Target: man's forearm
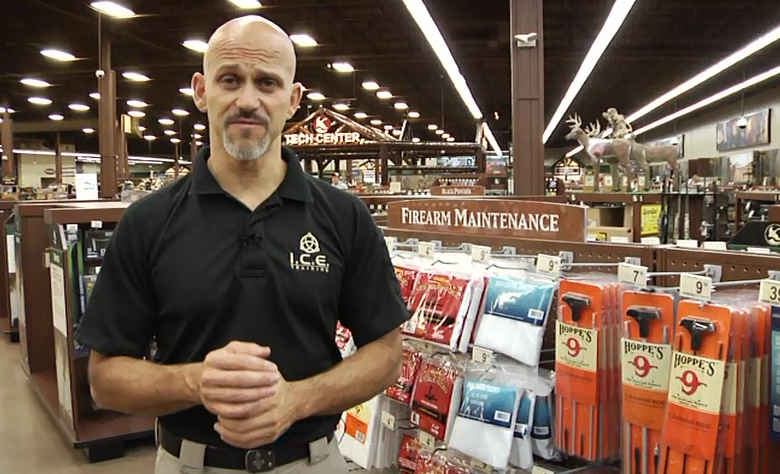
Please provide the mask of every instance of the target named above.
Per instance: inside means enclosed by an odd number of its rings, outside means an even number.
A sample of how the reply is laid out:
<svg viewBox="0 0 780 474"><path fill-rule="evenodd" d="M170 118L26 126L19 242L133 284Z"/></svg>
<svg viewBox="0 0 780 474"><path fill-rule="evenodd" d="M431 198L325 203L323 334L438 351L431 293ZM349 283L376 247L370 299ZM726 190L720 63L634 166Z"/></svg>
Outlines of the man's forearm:
<svg viewBox="0 0 780 474"><path fill-rule="evenodd" d="M302 403L302 417L319 416L341 413L371 398L399 379L402 352L400 335L395 332L359 349L356 353L325 373L297 382L292 383Z"/></svg>
<svg viewBox="0 0 780 474"><path fill-rule="evenodd" d="M198 395L199 374L202 370L201 364L193 364L168 366L126 357L117 357L105 358L93 353L92 358L98 358L90 363L90 381L94 400L103 408L130 414L154 416L160 416L184 410L199 404Z"/></svg>

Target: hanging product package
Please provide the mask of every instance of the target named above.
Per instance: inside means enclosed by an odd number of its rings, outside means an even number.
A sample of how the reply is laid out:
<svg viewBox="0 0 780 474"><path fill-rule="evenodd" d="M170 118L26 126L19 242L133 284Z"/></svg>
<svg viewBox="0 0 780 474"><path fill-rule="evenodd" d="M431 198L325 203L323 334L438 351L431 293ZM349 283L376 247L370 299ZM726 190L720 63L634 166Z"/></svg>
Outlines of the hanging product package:
<svg viewBox="0 0 780 474"><path fill-rule="evenodd" d="M523 390L515 422L514 435L510 456L509 463L514 466L527 470L531 470L534 466L532 433L533 419L536 401L536 397L530 390Z"/></svg>
<svg viewBox="0 0 780 474"><path fill-rule="evenodd" d="M520 400L521 390L500 374L474 370L467 373L463 386L463 392L459 410L453 424L448 444L449 448L453 449L480 461L496 469L506 469L511 451L517 410Z"/></svg>
<svg viewBox="0 0 780 474"><path fill-rule="evenodd" d="M539 365L540 354L545 334L548 315L556 285L552 280L518 271L515 275L495 274L489 276L484 301L483 311L479 318L474 345L506 355L528 366L535 367Z"/></svg>
<svg viewBox="0 0 780 474"><path fill-rule="evenodd" d="M416 469L421 448L417 438L409 434L404 434L400 445L398 461L397 463L399 470L403 474L413 474Z"/></svg>
<svg viewBox="0 0 780 474"><path fill-rule="evenodd" d="M560 457L555 449L554 428L554 424L558 422L554 418L553 404L554 400L551 387L545 394L536 393L534 396L534 412L532 418L533 423L531 431L532 448L534 455L546 460L558 460Z"/></svg>
<svg viewBox="0 0 780 474"><path fill-rule="evenodd" d="M350 331L339 323L338 321L336 329L336 336L335 338L337 346L343 359L352 355L356 350L355 343Z"/></svg>
<svg viewBox="0 0 780 474"><path fill-rule="evenodd" d="M374 463L378 442L378 432L380 428L380 395L360 404L344 413L337 429L336 436L339 441L339 449L342 455L365 469L370 469Z"/></svg>
<svg viewBox="0 0 780 474"><path fill-rule="evenodd" d="M402 403L409 404L412 396L412 391L422 360L422 354L406 344L403 349L403 354L401 371L401 375L399 379L396 383L385 390L385 394L389 397Z"/></svg>
<svg viewBox="0 0 780 474"><path fill-rule="evenodd" d="M396 277L399 283L403 300L408 304L413 290L416 284L419 273L422 263L419 257L410 256L394 255L392 259Z"/></svg>
<svg viewBox="0 0 780 474"><path fill-rule="evenodd" d="M461 461L450 457L443 453L433 453L422 451L418 457L417 466L413 474L471 474L467 465Z"/></svg>
<svg viewBox="0 0 780 474"><path fill-rule="evenodd" d="M780 407L780 383L771 383L771 381L776 381L780 380L780 306L773 306L771 310L771 351L769 355L771 359L771 374L769 386L769 407ZM769 414L768 423L772 440L776 441L780 441L780 411L773 409Z"/></svg>
<svg viewBox="0 0 780 474"><path fill-rule="evenodd" d="M462 371L451 363L445 360L432 358L424 360L419 370L413 391L411 419L412 424L418 427L438 440L446 443L460 402L461 389L463 382Z"/></svg>

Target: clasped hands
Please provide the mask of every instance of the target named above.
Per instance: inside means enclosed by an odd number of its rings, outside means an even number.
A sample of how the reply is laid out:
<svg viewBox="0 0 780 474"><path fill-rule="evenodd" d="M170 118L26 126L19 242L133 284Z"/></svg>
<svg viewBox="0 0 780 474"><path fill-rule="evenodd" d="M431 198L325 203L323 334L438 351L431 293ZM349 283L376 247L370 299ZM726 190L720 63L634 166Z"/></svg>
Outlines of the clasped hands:
<svg viewBox="0 0 780 474"><path fill-rule="evenodd" d="M232 342L223 348L210 352L205 359L199 387L200 399L205 408L219 418L214 428L226 443L242 449L251 449L272 443L296 421L300 411L292 385L283 378L275 364L269 360L270 349L252 343Z"/></svg>

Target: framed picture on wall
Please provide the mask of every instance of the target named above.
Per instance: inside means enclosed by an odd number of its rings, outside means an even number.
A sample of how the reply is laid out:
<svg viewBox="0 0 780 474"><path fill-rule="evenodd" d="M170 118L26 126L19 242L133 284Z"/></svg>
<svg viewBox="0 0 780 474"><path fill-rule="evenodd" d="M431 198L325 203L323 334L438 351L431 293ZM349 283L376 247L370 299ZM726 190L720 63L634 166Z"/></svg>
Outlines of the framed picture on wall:
<svg viewBox="0 0 780 474"><path fill-rule="evenodd" d="M678 150L678 159L684 158L684 133L676 136L660 139L645 142L646 145L657 146L676 146Z"/></svg>
<svg viewBox="0 0 780 474"><path fill-rule="evenodd" d="M716 124L716 129L717 151L724 151L754 146L766 145L770 143L770 109L764 110L745 115L748 124L742 128L739 127L739 117L722 122Z"/></svg>

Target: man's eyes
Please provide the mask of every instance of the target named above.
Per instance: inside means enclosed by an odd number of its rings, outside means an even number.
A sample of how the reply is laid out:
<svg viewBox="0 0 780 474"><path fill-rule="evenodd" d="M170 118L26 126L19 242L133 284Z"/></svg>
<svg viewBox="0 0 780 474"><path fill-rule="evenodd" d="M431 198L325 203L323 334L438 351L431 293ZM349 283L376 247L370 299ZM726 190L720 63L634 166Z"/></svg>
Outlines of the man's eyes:
<svg viewBox="0 0 780 474"><path fill-rule="evenodd" d="M264 88L273 88L278 87L279 83L276 79L270 78L260 78L255 81L258 86ZM219 78L219 82L226 86L232 87L237 85L242 81L234 75L226 75Z"/></svg>

